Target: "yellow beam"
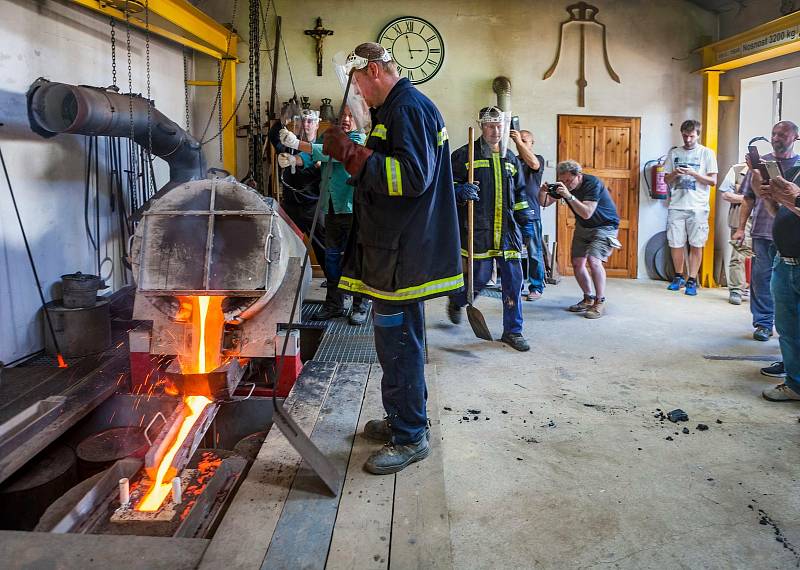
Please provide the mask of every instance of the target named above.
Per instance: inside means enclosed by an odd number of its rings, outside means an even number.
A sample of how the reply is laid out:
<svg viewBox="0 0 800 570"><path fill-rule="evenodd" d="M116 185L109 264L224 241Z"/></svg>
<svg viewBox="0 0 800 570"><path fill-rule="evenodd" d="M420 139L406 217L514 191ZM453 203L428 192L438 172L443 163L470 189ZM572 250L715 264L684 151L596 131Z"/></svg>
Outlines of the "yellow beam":
<svg viewBox="0 0 800 570"><path fill-rule="evenodd" d="M194 40L185 37L150 23L149 28L151 33L215 58L220 59L226 55L225 50L218 50ZM97 12L121 21L125 21L125 14L121 11L100 2L100 0L70 0L74 3ZM130 16L129 20L132 26L144 30L146 27L144 20L134 16Z"/></svg>
<svg viewBox="0 0 800 570"><path fill-rule="evenodd" d="M237 101L236 94L236 57L224 60L219 64L223 66L221 93L221 107L223 124L228 123L223 129L223 168L233 175L237 177L236 142L236 131L237 123L235 115L235 110ZM236 53L238 38L234 35L231 39L231 52Z"/></svg>
<svg viewBox="0 0 800 570"><path fill-rule="evenodd" d="M232 36L231 31L185 0L149 0L148 7L151 12L161 17L204 41L221 52L236 57L235 44L228 39Z"/></svg>
<svg viewBox="0 0 800 570"><path fill-rule="evenodd" d="M735 101L735 96L718 95L718 101L721 102L730 102Z"/></svg>
<svg viewBox="0 0 800 570"><path fill-rule="evenodd" d="M736 35L702 47L697 50L702 56L702 67L700 71L725 71L738 68L743 66L800 51L800 11L788 15L755 27Z"/></svg>
<svg viewBox="0 0 800 570"><path fill-rule="evenodd" d="M186 83L191 86L213 86L215 87L220 85L220 83L216 81L194 80L188 80Z"/></svg>
<svg viewBox="0 0 800 570"><path fill-rule="evenodd" d="M703 109L702 144L711 149L716 155L718 146L719 112L719 79L722 72L714 71L704 71L703 76ZM704 248L701 268L699 277L701 286L706 287L717 287L713 276L714 264L715 218L716 186L711 186L710 191L709 204L710 208L709 215L709 234Z"/></svg>

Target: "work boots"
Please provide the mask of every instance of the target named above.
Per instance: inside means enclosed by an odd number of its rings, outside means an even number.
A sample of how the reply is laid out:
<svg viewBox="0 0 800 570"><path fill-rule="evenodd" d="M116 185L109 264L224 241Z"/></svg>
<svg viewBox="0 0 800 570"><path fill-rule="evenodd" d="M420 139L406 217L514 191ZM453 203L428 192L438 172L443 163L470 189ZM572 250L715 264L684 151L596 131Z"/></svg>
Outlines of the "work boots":
<svg viewBox="0 0 800 570"><path fill-rule="evenodd" d="M348 320L349 324L355 326L363 325L367 319L369 303L365 301L358 303L354 302Z"/></svg>
<svg viewBox="0 0 800 570"><path fill-rule="evenodd" d="M370 420L366 423L362 434L369 439L386 443L391 442L392 434L391 428L387 418L380 420ZM430 438L430 429L426 427L425 437L429 442Z"/></svg>
<svg viewBox="0 0 800 570"><path fill-rule="evenodd" d="M591 295L584 295L583 299L577 303L568 307L568 311L573 312L584 312L590 308L595 302L595 296Z"/></svg>
<svg viewBox="0 0 800 570"><path fill-rule="evenodd" d="M504 332L500 340L512 348L518 351L523 352L530 350L530 346L521 333L508 333Z"/></svg>
<svg viewBox="0 0 800 570"><path fill-rule="evenodd" d="M450 321L454 324L460 324L462 321L462 309L452 298L448 298L447 305L447 315Z"/></svg>
<svg viewBox="0 0 800 570"><path fill-rule="evenodd" d="M415 443L398 445L389 443L385 444L381 449L373 453L368 459L365 464L365 468L368 472L379 475L396 473L413 463L421 460L427 457L430 453L431 449L427 438L423 437L419 442Z"/></svg>
<svg viewBox="0 0 800 570"><path fill-rule="evenodd" d="M312 320L324 321L340 317L344 315L344 311L342 308L338 308L329 306L323 306L316 314L311 317Z"/></svg>

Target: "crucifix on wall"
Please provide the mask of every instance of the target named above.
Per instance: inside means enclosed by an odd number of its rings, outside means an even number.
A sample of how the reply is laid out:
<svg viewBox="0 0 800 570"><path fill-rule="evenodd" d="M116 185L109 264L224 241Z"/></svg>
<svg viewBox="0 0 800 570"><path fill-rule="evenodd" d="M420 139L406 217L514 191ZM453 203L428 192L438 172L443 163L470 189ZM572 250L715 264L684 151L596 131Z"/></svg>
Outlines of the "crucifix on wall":
<svg viewBox="0 0 800 570"><path fill-rule="evenodd" d="M316 18L316 24L315 28L303 31L306 35L310 36L315 39L316 43L317 67L317 76L322 76L323 46L324 38L334 34L334 30L328 30L323 27L321 17Z"/></svg>

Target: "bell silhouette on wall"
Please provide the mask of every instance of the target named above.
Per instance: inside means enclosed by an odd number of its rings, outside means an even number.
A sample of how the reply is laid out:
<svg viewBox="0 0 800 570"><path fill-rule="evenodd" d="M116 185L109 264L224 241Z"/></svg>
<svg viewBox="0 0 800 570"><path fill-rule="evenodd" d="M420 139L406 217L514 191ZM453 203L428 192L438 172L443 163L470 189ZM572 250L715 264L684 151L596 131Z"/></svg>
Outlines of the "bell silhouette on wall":
<svg viewBox="0 0 800 570"><path fill-rule="evenodd" d="M320 116L321 120L329 122L335 122L336 117L334 111L330 98L321 98Z"/></svg>

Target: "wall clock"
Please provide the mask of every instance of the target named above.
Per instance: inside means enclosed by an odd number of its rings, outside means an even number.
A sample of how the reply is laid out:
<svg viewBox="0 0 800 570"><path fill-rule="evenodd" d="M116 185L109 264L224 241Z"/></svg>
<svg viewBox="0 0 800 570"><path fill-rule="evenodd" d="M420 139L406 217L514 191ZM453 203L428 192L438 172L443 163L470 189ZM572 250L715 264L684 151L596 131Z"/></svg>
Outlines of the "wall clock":
<svg viewBox="0 0 800 570"><path fill-rule="evenodd" d="M378 35L377 41L389 51L398 66L401 77L407 77L413 84L419 84L429 80L436 75L442 66L444 58L444 43L441 35L435 27L426 20L415 17L402 17L389 22Z"/></svg>

